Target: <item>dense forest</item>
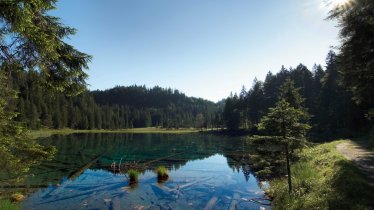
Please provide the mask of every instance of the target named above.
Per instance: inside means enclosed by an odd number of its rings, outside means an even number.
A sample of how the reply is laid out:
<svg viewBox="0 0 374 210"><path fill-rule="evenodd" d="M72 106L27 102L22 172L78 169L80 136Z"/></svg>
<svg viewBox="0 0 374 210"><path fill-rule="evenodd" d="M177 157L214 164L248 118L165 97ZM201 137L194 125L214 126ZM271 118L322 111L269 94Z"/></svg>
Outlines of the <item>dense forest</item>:
<svg viewBox="0 0 374 210"><path fill-rule="evenodd" d="M310 123L312 126L310 133L310 137L318 138L322 136L325 140L329 138L357 136L366 132L370 129L370 124L367 117L365 117L366 111L354 102L352 94L348 89L343 86L342 79L342 75L337 64L337 56L332 50L327 55L325 69L320 65L315 65L311 71L305 65L300 64L295 68L286 69L283 65L279 72L275 74L269 72L263 82L255 79L251 88L247 91L244 86L239 94L232 94L226 100L223 116L227 128L234 130L241 129L249 129L254 134L258 134L257 125L261 118L268 113L268 109L274 106L279 97L280 87L288 78L294 81L295 85L303 98L305 99L302 103L303 105L311 115Z"/></svg>
<svg viewBox="0 0 374 210"><path fill-rule="evenodd" d="M160 87L148 88L141 86L117 87L102 91L99 90L90 92L86 91L77 96L70 97L65 94L47 90L40 84L40 74L34 71L28 72L20 72L13 75L13 85L15 89L19 90L19 99L15 105L18 112L17 120L24 123L30 129L50 128L95 129L118 129L155 126L168 128L193 127L199 128L206 127L217 127L221 121L221 110L220 106L214 103L200 98L188 97L177 90L169 89L165 89Z"/></svg>
<svg viewBox="0 0 374 210"><path fill-rule="evenodd" d="M105 90L86 91L77 96L71 96L53 91L46 90L40 82L40 74L34 71L17 73L13 75L13 87L19 91L15 109L19 112L17 120L24 123L29 129L51 128L94 129L117 129L145 127L184 128L191 127L202 128L225 127L231 130L244 129L253 134L258 134L257 125L262 117L267 114L269 108L274 106L279 96L279 89L288 77L293 80L301 95L304 99L303 104L311 115L310 123L312 127L310 137L317 137L331 138L356 136L366 132L370 129L370 124L365 116L365 111L352 100L352 93L343 86L341 74L336 63L337 55L332 50L327 55L325 68L320 65L315 65L311 71L305 65L300 64L295 68L286 69L283 65L278 73L269 72L263 82L255 79L251 88L247 91L244 86L239 94L231 94L226 100L216 103L199 98L189 97L177 90L158 87L149 88L135 85L126 87L120 86Z"/></svg>

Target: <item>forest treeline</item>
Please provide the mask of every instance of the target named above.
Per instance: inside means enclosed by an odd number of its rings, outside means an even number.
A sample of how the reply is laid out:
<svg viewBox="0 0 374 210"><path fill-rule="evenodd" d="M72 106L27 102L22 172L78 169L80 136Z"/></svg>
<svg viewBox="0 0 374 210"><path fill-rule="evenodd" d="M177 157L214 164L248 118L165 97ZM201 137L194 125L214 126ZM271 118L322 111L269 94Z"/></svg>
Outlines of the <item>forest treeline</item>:
<svg viewBox="0 0 374 210"><path fill-rule="evenodd" d="M167 128L196 127L196 128L209 127L217 127L220 122L222 122L221 117L222 108L217 104L200 98L188 97L184 94L176 90L169 88L154 87L150 88L135 85L126 87L119 86L106 90L86 91L79 95L72 97L62 93L46 90L44 86L40 84L40 76L38 72L32 71L27 72L19 72L13 76L13 87L18 90L18 99L15 105L18 112L17 120L24 123L29 129L52 128L58 129L62 128L83 129L119 129L156 126Z"/></svg>
<svg viewBox="0 0 374 210"><path fill-rule="evenodd" d="M294 82L304 100L303 104L311 115L310 123L312 127L310 137L319 137L330 138L355 136L367 132L370 128L365 112L353 101L351 92L346 89L341 82L342 77L336 64L336 54L331 50L326 57L326 66L316 65L310 71L305 65L301 64L294 68L291 67L287 69L283 66L278 73L269 72L264 81L254 80L251 88L247 91L244 86L239 94L231 94L226 100L216 103L199 98L189 97L177 90L157 86L150 88L135 85L126 87L120 86L105 90L86 91L77 96L69 96L65 94L47 90L40 82L40 74L34 71L22 72L13 75L13 87L19 91L17 103L15 105L18 112L17 120L24 123L30 129L50 128L95 129L119 129L143 127L185 128L190 127L200 128L225 127L231 130L245 129L254 134L258 134L256 126L262 117L267 114L269 108L274 106L278 99L280 87L288 77Z"/></svg>
<svg viewBox="0 0 374 210"><path fill-rule="evenodd" d="M310 124L313 127L309 133L310 137L323 137L323 139L341 137L350 137L360 135L367 132L370 128L370 124L365 116L366 110L364 110L352 100L352 94L342 83L342 75L338 69L337 60L337 56L332 50L327 55L325 69L320 65L314 65L313 69L309 70L305 65L300 64L295 68L286 69L283 65L278 73L274 74L270 72L266 76L265 81L254 80L252 87L247 91L244 86L239 94L231 94L226 100L223 116L227 128L234 130L241 129L246 129L250 130L252 134L258 134L257 125L262 117L268 113L269 108L274 106L278 99L279 95L279 88L288 78L294 81L295 85L303 98L304 98L303 105L311 115Z"/></svg>

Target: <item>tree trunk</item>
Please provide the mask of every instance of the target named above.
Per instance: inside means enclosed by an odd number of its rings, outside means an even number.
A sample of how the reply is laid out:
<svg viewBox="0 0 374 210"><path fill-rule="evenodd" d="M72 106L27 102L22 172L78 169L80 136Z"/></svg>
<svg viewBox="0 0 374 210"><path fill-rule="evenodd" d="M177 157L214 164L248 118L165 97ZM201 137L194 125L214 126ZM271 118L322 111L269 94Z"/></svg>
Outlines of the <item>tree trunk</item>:
<svg viewBox="0 0 374 210"><path fill-rule="evenodd" d="M288 144L285 145L286 154L286 158L287 172L288 184L289 194L291 194L292 190L291 175L290 163Z"/></svg>

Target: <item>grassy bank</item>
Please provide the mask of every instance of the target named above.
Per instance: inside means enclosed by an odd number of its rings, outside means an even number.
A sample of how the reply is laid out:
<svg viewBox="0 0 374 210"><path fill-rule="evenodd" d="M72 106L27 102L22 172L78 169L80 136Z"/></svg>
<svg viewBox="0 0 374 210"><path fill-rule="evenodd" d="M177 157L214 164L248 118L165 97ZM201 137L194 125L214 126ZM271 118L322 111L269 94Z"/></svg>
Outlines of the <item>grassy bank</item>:
<svg viewBox="0 0 374 210"><path fill-rule="evenodd" d="M85 130L63 129L46 129L34 130L30 132L30 134L33 138L37 138L46 137L56 134L67 135L65 134L82 133L157 133L174 134L178 134L189 133L200 132L198 131L200 130L191 128L175 129L167 129L161 128L149 127L147 128L135 128L131 129L109 130L101 129Z"/></svg>
<svg viewBox="0 0 374 210"><path fill-rule="evenodd" d="M292 174L293 192L290 196L288 193L287 183L286 179L276 180L272 181L269 193L274 196L273 205L272 209L374 209L374 189L368 183L364 174L350 161L344 158L336 149L336 145L347 140L341 140L328 143L322 144L304 149L300 154L301 160L292 166Z"/></svg>
<svg viewBox="0 0 374 210"><path fill-rule="evenodd" d="M0 200L0 209L3 210L20 210L21 208L18 204L14 203L10 202L12 201L6 200Z"/></svg>

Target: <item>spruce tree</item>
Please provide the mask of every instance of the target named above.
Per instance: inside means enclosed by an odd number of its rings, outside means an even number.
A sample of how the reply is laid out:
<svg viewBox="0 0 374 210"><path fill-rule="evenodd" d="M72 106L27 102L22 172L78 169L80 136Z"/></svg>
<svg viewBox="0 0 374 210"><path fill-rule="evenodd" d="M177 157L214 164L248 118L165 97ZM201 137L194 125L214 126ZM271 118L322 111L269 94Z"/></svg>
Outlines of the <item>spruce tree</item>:
<svg viewBox="0 0 374 210"><path fill-rule="evenodd" d="M298 92L294 85L293 81L287 79L280 89L280 94L279 99L274 108L269 108L269 111L267 115L263 117L258 125L259 130L263 131L274 139L273 143L277 144L284 148L284 150L286 161L286 166L288 179L289 193L292 192L291 172L290 163L293 150L302 146L305 141L306 132L311 128L307 123L309 116L307 112L302 106L303 99Z"/></svg>
<svg viewBox="0 0 374 210"><path fill-rule="evenodd" d="M50 10L55 9L56 0L20 0L16 1L0 1L0 88L1 92L0 103L0 150L2 173L12 174L16 176L20 175L28 169L30 165L36 164L42 158L49 157L52 152L45 148L30 140L26 134L25 128L21 127L15 120L16 113L9 106L10 102L16 98L16 92L9 84L14 75L20 72L36 72L42 76L39 81L51 89L73 95L77 95L86 89L86 82L87 74L82 70L88 67L87 64L91 57L77 50L72 46L64 42L65 38L75 33L75 29L66 26L61 23L59 18L49 15ZM31 89L34 95L29 95L27 99L29 105L29 120L31 128L40 128L41 96L41 91L35 89ZM34 75L30 74L28 76L34 77Z"/></svg>
<svg viewBox="0 0 374 210"><path fill-rule="evenodd" d="M338 6L330 11L330 19L338 20L338 25L340 28L340 33L341 44L339 48L340 52L338 54L337 63L340 71L343 75L343 80L346 86L353 94L353 99L368 115L369 119L374 120L374 38L374 1L370 0L355 0L343 5Z"/></svg>
<svg viewBox="0 0 374 210"><path fill-rule="evenodd" d="M9 105L17 96L17 92L12 89L7 81L7 77L4 72L0 70L0 143L0 164L1 168L0 173L0 177L5 178L5 179L0 180L0 184L4 184L2 182L10 183L11 182L18 181L29 169L32 165L38 164L41 160L51 158L55 152L54 148L48 148L40 146L35 140L29 138L27 131L22 125L14 120L17 114Z"/></svg>
<svg viewBox="0 0 374 210"><path fill-rule="evenodd" d="M88 68L87 63L91 58L90 56L78 51L72 46L64 42L65 38L75 34L76 30L61 23L59 18L49 15L50 11L55 9L57 0L36 0L32 1L24 0L16 1L0 1L0 37L1 48L0 49L0 65L10 61L19 68L10 69L10 71L21 70L38 70L43 76L43 82L52 89L75 95L85 90L87 74L82 70Z"/></svg>

